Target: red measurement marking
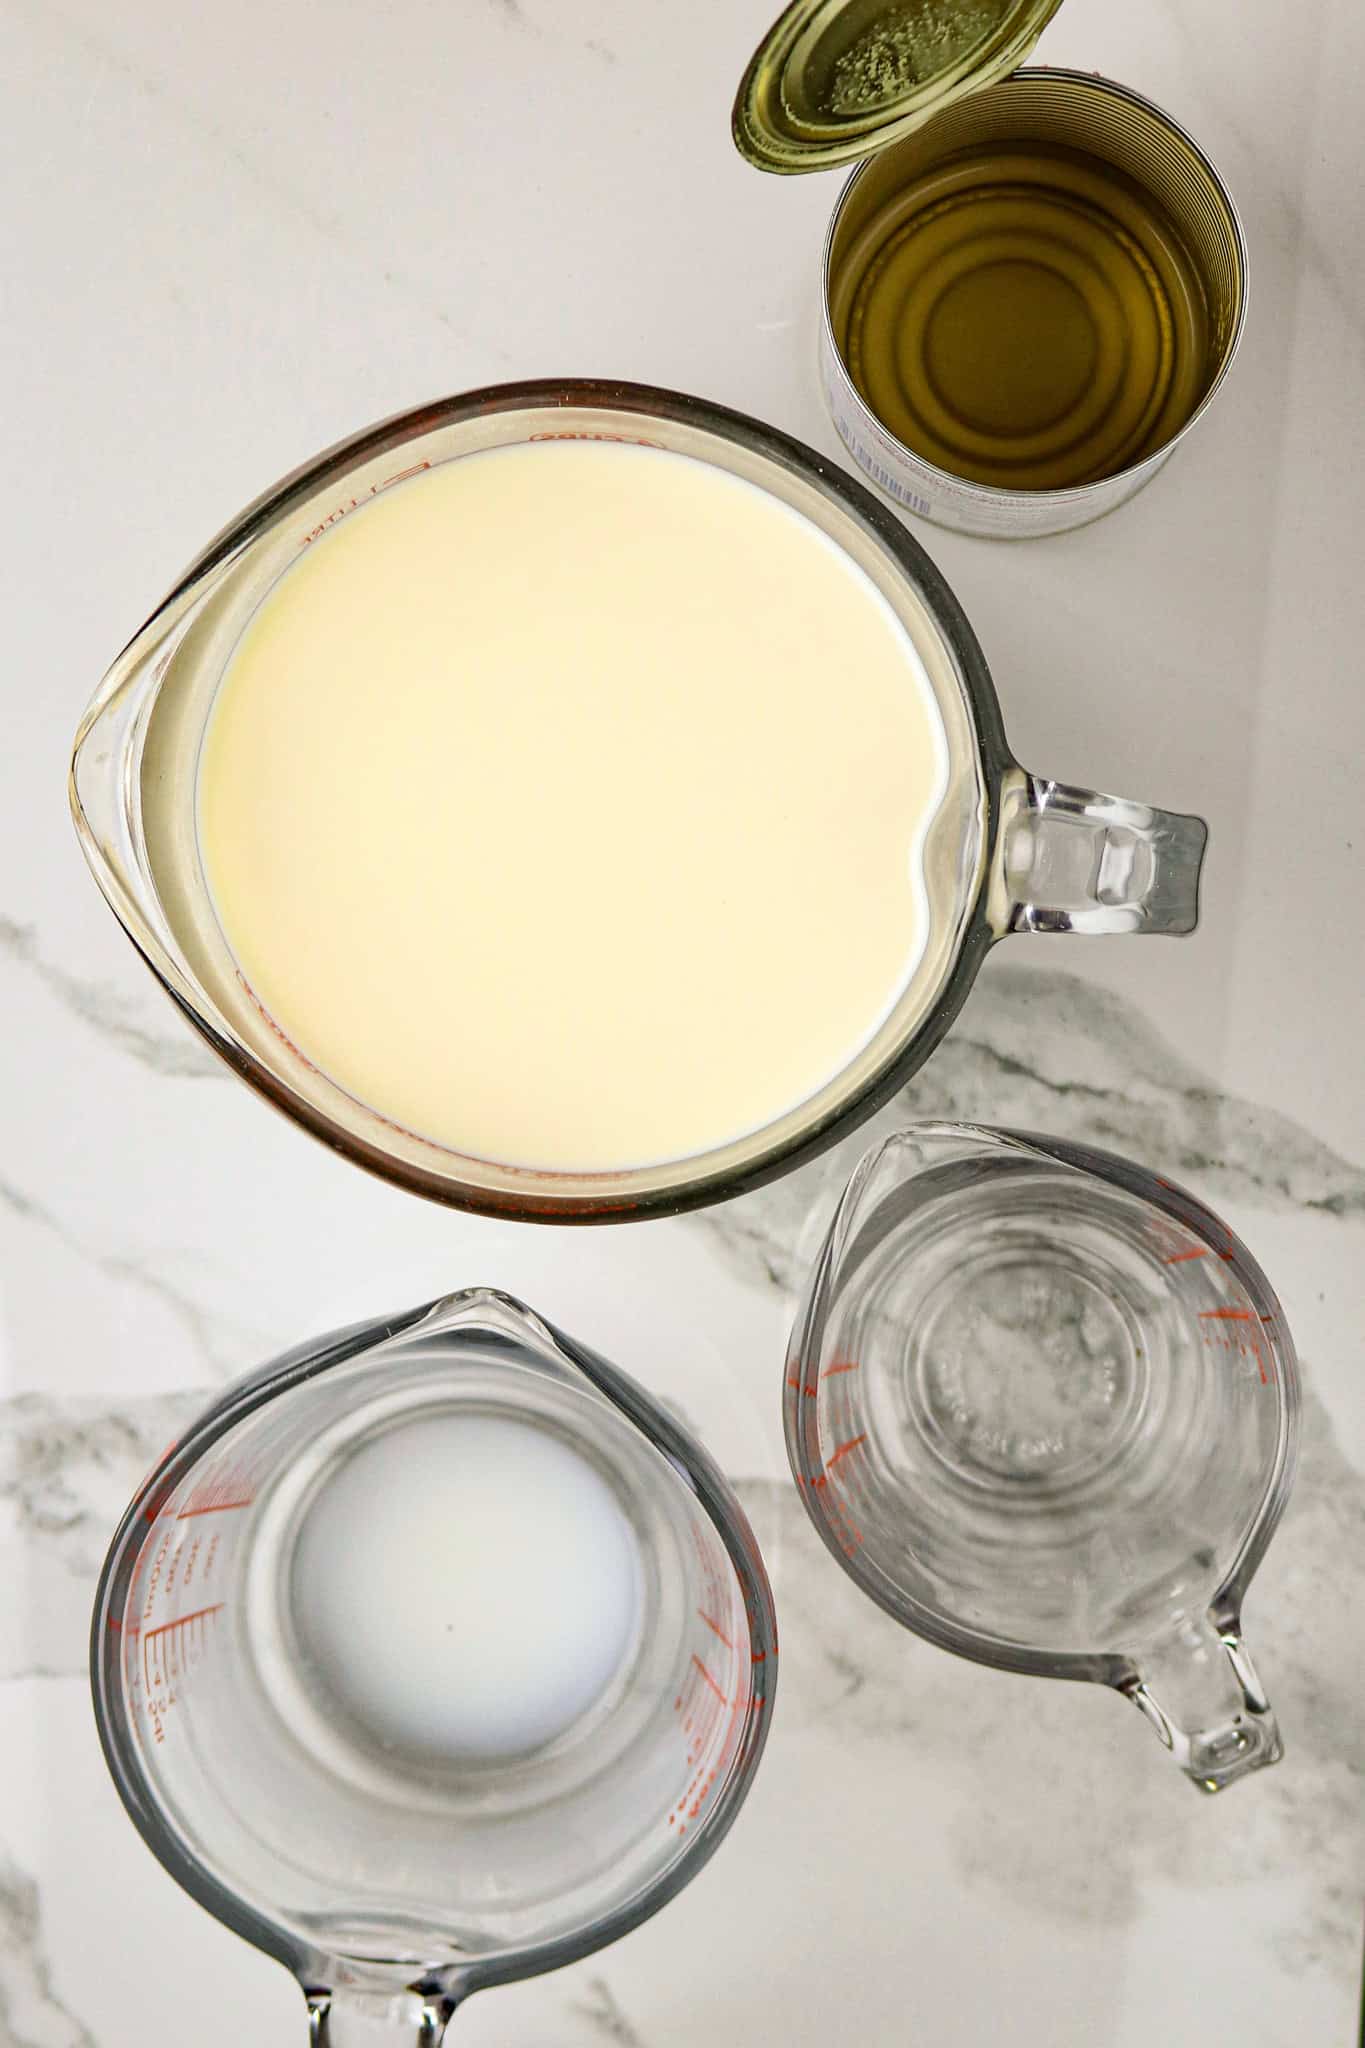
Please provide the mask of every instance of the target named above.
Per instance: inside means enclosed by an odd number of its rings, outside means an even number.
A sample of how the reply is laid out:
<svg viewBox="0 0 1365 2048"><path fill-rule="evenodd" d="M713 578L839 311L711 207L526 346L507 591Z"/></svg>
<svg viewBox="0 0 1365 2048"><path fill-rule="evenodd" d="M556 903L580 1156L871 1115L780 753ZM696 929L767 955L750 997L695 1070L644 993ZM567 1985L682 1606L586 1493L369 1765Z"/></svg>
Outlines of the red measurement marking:
<svg viewBox="0 0 1365 2048"><path fill-rule="evenodd" d="M529 438L533 444L551 441L589 441L622 443L658 449L661 444L642 436L610 432L562 430L558 431L543 431L532 434Z"/></svg>
<svg viewBox="0 0 1365 2048"><path fill-rule="evenodd" d="M704 1663L694 1652L691 1657L691 1662L695 1667L722 1705L728 1704L724 1693Z"/></svg>
<svg viewBox="0 0 1365 2048"><path fill-rule="evenodd" d="M838 1362L824 1370L820 1377L825 1378L860 1370L860 1362L855 1361Z"/></svg>
<svg viewBox="0 0 1365 2048"><path fill-rule="evenodd" d="M751 1663L760 1663L766 1660L766 1651L752 1651L750 1659Z"/></svg>
<svg viewBox="0 0 1365 2048"><path fill-rule="evenodd" d="M238 1465L222 1468L187 1488L181 1497L181 1506L174 1516L177 1521L198 1515L246 1508L254 1504L253 1474Z"/></svg>
<svg viewBox="0 0 1365 2048"><path fill-rule="evenodd" d="M799 1377L789 1376L786 1381L787 1386L795 1390L799 1390L801 1385Z"/></svg>
<svg viewBox="0 0 1365 2048"><path fill-rule="evenodd" d="M714 1619L707 1613L699 1607L698 1612L699 1617L712 1631L727 1649L734 1650L734 1644Z"/></svg>
<svg viewBox="0 0 1365 2048"><path fill-rule="evenodd" d="M148 1642L159 1636L184 1628L196 1621L221 1610L224 1603L216 1603L185 1615L146 1631L146 1638Z"/></svg>
<svg viewBox="0 0 1365 2048"><path fill-rule="evenodd" d="M847 1440L838 1446L826 1462L825 1467L826 1474L845 1457L866 1441L866 1432L862 1432L854 1438Z"/></svg>
<svg viewBox="0 0 1365 2048"><path fill-rule="evenodd" d="M1200 1312L1200 1319L1252 1322L1253 1316L1249 1310L1224 1307Z"/></svg>
<svg viewBox="0 0 1365 2048"><path fill-rule="evenodd" d="M150 1664L151 1645L161 1636L172 1636L198 1622L220 1611L224 1603L216 1603L143 1632L142 1648L144 1680L149 1693L153 1686Z"/></svg>
<svg viewBox="0 0 1365 2048"><path fill-rule="evenodd" d="M387 477L375 488L377 492L422 473L431 467L429 460L422 459Z"/></svg>
<svg viewBox="0 0 1365 2048"><path fill-rule="evenodd" d="M702 1772L698 1769L690 1779L683 1793L676 1802L674 1813L679 1816L684 1813L693 1792L701 1780ZM687 1760L689 1767L695 1760L690 1754Z"/></svg>
<svg viewBox="0 0 1365 2048"><path fill-rule="evenodd" d="M693 1804L688 1808L688 1819L696 1819L715 1779L716 1773L714 1768L708 1776Z"/></svg>
<svg viewBox="0 0 1365 2048"><path fill-rule="evenodd" d="M303 536L300 545L306 547L356 509L363 501L352 497L349 501L336 507L323 518L320 523ZM431 467L430 461L423 459L369 486L366 497L372 498L391 486L414 476Z"/></svg>
<svg viewBox="0 0 1365 2048"><path fill-rule="evenodd" d="M1168 1264L1174 1264L1202 1258L1208 1255L1208 1246L1199 1246L1168 1256L1164 1262Z"/></svg>

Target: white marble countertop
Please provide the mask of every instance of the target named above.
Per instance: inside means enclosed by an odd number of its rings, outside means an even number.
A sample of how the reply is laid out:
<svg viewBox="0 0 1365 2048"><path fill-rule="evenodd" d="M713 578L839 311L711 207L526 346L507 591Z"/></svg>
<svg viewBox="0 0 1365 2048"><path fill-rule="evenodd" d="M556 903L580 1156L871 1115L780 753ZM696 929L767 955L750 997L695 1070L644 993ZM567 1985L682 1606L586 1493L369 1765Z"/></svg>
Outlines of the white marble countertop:
<svg viewBox="0 0 1365 2048"><path fill-rule="evenodd" d="M959 1024L901 1105L1090 1136L1189 1181L1243 1233L1281 1293L1306 1366L1305 1446L1298 1494L1248 1603L1248 1630L1285 1728L1287 1761L1213 1802L1193 1795L1136 1717L1108 1693L988 1674L917 1643L855 1597L810 1536L784 1475L777 1396L792 1276L850 1155L722 1211L670 1223L570 1235L446 1215L333 1160L212 1067L134 957L86 876L64 809L65 752L100 671L196 547L261 486L340 434L427 397L504 377L585 372L674 384L751 410L837 455L815 381L818 254L838 179L764 180L732 152L728 103L771 0L395 0L389 6L3 0L5 513L0 1004L0 2042L19 2048L121 2048L169 2037L215 2048L304 2038L295 1987L181 1896L136 1840L103 1773L83 1677L89 1592L115 1514L170 1427L226 1378L305 1334L478 1280L513 1289L676 1400L747 1489L769 1547L785 1640L777 1727L751 1802L715 1863L652 1924L573 1970L472 2001L451 2042L654 2048L756 2039L1181 2048L1349 2048L1358 2025L1365 1862L1365 1437L1357 1285L1365 1242L1365 1092L1360 1085L1359 764L1365 749L1358 483L1365 461L1361 12L1343 0L1067 1L1040 54L1129 81L1185 120L1220 162L1244 208L1255 278L1245 352L1212 416L1143 496L1094 529L1013 549L922 531L987 647L1019 756L1059 777L1206 814L1213 830L1201 929L1190 941L1012 941L990 960Z"/></svg>

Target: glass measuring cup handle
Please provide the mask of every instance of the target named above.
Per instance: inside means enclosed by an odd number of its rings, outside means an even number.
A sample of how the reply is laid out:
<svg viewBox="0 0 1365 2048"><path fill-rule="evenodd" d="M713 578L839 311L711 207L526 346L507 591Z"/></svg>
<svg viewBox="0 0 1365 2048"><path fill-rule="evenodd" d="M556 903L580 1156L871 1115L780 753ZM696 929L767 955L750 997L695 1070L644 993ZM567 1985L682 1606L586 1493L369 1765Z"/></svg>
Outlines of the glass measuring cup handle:
<svg viewBox="0 0 1365 2048"><path fill-rule="evenodd" d="M317 1989L304 1991L308 2008L310 2048L405 2048L440 2048L457 2001L443 1994L407 1988L397 1992Z"/></svg>
<svg viewBox="0 0 1365 2048"><path fill-rule="evenodd" d="M1198 919L1198 886L1208 830L1202 819L1070 786L1014 768L1002 783L993 895L996 930L1088 934L1143 933L1188 934Z"/></svg>
<svg viewBox="0 0 1365 2048"><path fill-rule="evenodd" d="M1241 1634L1239 1619L1233 1616L1221 1622L1207 1616L1139 1659L1137 1669L1118 1687L1144 1715L1187 1776L1203 1791L1213 1793L1253 1770L1277 1762L1284 1755L1277 1722Z"/></svg>

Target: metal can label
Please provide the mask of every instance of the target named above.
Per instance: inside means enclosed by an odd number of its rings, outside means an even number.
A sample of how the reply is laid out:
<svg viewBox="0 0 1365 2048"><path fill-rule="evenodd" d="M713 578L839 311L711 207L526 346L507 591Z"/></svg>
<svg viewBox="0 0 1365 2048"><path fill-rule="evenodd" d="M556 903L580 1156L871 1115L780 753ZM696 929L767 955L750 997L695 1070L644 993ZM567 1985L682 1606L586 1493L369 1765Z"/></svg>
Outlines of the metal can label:
<svg viewBox="0 0 1365 2048"><path fill-rule="evenodd" d="M1012 494L953 479L919 460L880 425L859 399L825 322L821 334L821 380L832 421L856 466L902 509L951 530L989 538L1020 539L1064 531L1097 518L1132 496L1160 467L1169 451L1163 450L1146 463L1111 480L1106 486L1072 494Z"/></svg>

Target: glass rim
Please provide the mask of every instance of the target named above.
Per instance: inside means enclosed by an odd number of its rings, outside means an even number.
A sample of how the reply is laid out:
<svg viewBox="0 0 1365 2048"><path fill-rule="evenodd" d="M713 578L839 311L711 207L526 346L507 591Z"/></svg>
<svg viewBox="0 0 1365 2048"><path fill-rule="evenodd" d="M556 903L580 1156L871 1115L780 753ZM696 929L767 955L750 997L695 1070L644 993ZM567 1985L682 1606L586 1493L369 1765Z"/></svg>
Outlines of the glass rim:
<svg viewBox="0 0 1365 2048"><path fill-rule="evenodd" d="M1117 1153L1043 1133L967 1121L924 1119L884 1135L861 1156L841 1194L810 1285L808 1302L793 1333L787 1372L795 1363L804 1379L836 1239L845 1214L856 1206L857 1184L896 1139L912 1134L967 1139L1022 1152L1088 1177L1103 1179L1157 1208L1229 1264L1260 1314L1264 1338L1274 1357L1278 1408L1276 1448L1244 1537L1209 1607L1236 1622L1248 1587L1276 1529L1289 1496L1297 1460L1300 1393L1297 1353L1283 1309L1262 1268L1238 1235L1189 1189ZM808 1454L807 1433L792 1425L789 1407L784 1431L791 1470L813 1525L828 1551L859 1590L907 1629L938 1647L984 1665L1024 1675L1101 1682L1120 1689L1141 1677L1136 1662L1122 1653L1042 1650L959 1622L891 1584L884 1574L870 1568L860 1551L849 1551L822 1505L823 1491L812 1484L820 1469Z"/></svg>
<svg viewBox="0 0 1365 2048"><path fill-rule="evenodd" d="M128 937L192 1027L241 1080L329 1148L380 1178L449 1207L524 1221L583 1223L639 1220L697 1209L763 1185L820 1153L870 1116L933 1051L962 1007L986 951L998 934L983 915L1002 784L1017 765L1009 747L988 665L966 615L937 565L891 509L838 463L767 423L708 400L636 382L571 378L531 380L483 387L395 415L333 445L262 493L200 552L111 667L77 730L69 779L70 808L88 865ZM81 753L90 734L120 700L143 683L140 662L193 606L211 578L284 521L294 507L358 466L441 429L490 415L550 410L626 413L698 430L802 478L863 529L928 612L961 684L982 795L981 857L974 896L963 908L958 944L935 995L892 1043L869 1078L809 1118L800 1104L761 1128L701 1153L652 1166L582 1173L516 1167L490 1160L487 1182L461 1175L480 1161L409 1134L451 1162L449 1169L405 1156L346 1124L206 1013L210 997L173 959L117 872L92 822L80 789ZM357 1102L365 1117L382 1128L383 1116ZM823 1085L834 1088L847 1066Z"/></svg>
<svg viewBox="0 0 1365 2048"><path fill-rule="evenodd" d="M752 1663L763 1675L746 1708L732 1765L706 1813L664 1871L602 1917L571 1933L415 1973L409 1963L344 1964L349 1973L396 1981L461 2002L477 1990L542 1974L596 1952L651 1917L689 1883L719 1846L747 1797L770 1730L778 1651L775 1605L763 1558L744 1510L712 1457L629 1377L508 1292L473 1286L409 1310L355 1324L297 1345L236 1383L208 1405L144 1478L120 1520L103 1559L92 1610L88 1664L94 1717L104 1760L122 1804L146 1846L175 1882L222 1925L288 1969L305 1991L335 1988L342 1960L310 1944L250 1904L214 1875L168 1818L143 1769L122 1683L122 1617L145 1542L161 1502L229 1431L277 1397L383 1344L419 1341L454 1326L501 1328L496 1313L537 1326L600 1396L622 1411L668 1460L716 1530L739 1583L750 1631Z"/></svg>

